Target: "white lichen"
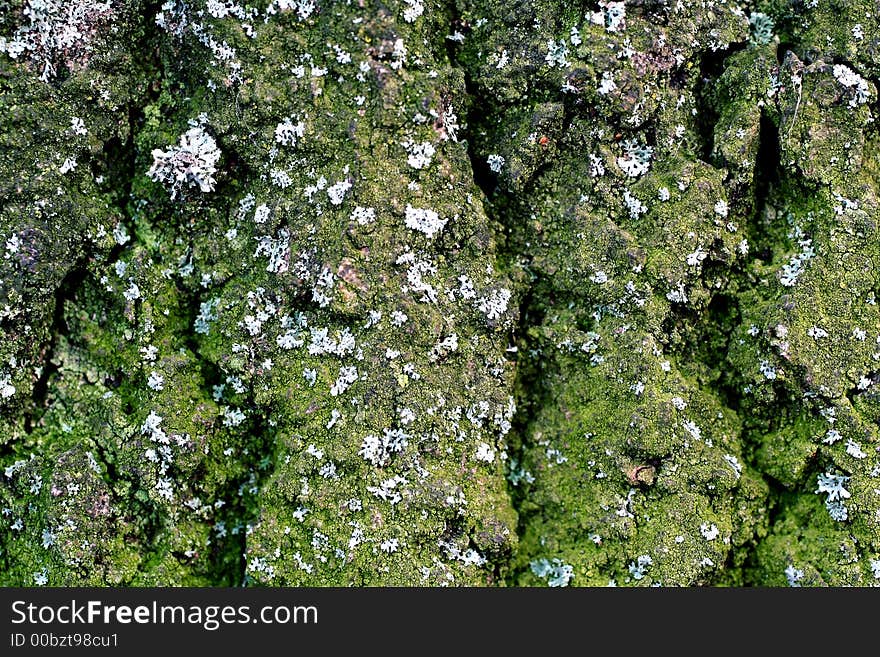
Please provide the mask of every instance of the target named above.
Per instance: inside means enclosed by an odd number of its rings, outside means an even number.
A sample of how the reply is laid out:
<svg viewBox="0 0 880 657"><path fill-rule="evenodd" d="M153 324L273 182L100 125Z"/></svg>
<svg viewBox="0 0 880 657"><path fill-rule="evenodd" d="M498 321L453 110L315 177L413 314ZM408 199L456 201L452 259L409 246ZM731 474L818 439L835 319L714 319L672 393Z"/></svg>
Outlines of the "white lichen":
<svg viewBox="0 0 880 657"><path fill-rule="evenodd" d="M172 200L183 190L195 187L204 193L213 191L216 183L214 176L217 170L216 166L221 154L213 137L200 126L194 126L181 136L178 145L169 147L168 150L156 149L152 150L153 164L147 174L153 180L164 184L170 190Z"/></svg>

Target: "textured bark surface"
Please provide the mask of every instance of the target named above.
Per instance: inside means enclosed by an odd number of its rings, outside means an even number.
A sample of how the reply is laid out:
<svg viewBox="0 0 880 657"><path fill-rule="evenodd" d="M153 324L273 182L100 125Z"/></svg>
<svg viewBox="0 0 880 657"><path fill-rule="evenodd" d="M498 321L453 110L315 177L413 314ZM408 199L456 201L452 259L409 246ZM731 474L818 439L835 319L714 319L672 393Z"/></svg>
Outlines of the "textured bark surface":
<svg viewBox="0 0 880 657"><path fill-rule="evenodd" d="M666 2L272 0L266 1L0 0L0 585L870 585L880 582L880 356L877 79L880 68L880 5L872 1Z"/></svg>

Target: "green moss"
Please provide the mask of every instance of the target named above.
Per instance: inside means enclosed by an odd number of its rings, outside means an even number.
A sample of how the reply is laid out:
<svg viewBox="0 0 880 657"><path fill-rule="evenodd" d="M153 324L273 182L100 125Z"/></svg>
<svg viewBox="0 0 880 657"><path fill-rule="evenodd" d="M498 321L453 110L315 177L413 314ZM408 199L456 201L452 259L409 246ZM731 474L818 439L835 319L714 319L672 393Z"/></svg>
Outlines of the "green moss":
<svg viewBox="0 0 880 657"><path fill-rule="evenodd" d="M403 3L342 3L302 17L292 10L247 18L165 6L161 22L139 1L118 4L113 30L99 29L87 59L56 57L59 76L39 82L38 57L0 58L0 390L0 583L104 585L544 585L544 559L575 585L871 584L880 548L876 493L878 428L876 231L878 163L873 121L876 22L865 19L870 3L822 1L810 9L768 0L749 9L771 17L778 38L750 31L748 12L629 2L622 17L611 8L559 2L467 2L426 2L423 15L405 21ZM169 149L193 124L203 127L221 151L213 190L190 186L176 195L148 176L155 149ZM846 520L817 493L820 475L844 477ZM304 125L294 144L275 137L285 119ZM24 17L18 10L0 19L4 36Z"/></svg>

